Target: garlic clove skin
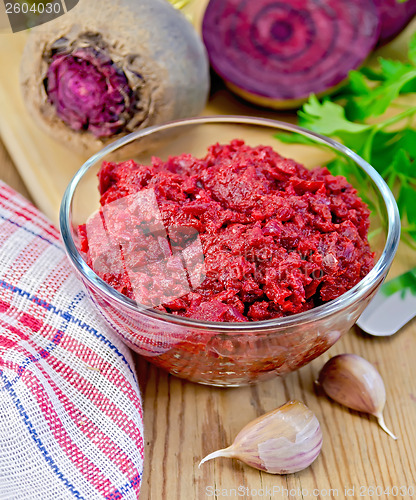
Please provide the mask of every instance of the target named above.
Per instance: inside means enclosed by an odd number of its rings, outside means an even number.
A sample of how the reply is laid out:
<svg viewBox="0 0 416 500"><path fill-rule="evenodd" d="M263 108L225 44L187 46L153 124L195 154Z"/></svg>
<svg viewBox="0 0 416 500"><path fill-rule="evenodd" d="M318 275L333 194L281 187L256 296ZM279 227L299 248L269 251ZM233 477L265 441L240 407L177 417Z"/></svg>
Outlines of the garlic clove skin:
<svg viewBox="0 0 416 500"><path fill-rule="evenodd" d="M373 365L363 358L355 354L345 353L331 358L324 366L320 372L317 383L331 399L354 410L370 414L376 417L381 428L394 439L398 438L386 427L382 413L386 402L386 392L382 377Z"/></svg>
<svg viewBox="0 0 416 500"><path fill-rule="evenodd" d="M320 452L322 445L322 434L318 420L312 411L305 405L298 401L290 401L284 405L255 419L245 426L237 435L232 445L227 448L213 452L204 458L198 466L213 458L222 457L236 458L257 469L274 474L287 474L297 472L306 468L316 459Z"/></svg>
<svg viewBox="0 0 416 500"><path fill-rule="evenodd" d="M354 354L341 354L330 359L324 366L319 374L318 383L324 390L326 394L336 401L348 407L357 411L373 414L380 408L384 407L386 400L386 395L383 381L373 365L363 358Z"/></svg>

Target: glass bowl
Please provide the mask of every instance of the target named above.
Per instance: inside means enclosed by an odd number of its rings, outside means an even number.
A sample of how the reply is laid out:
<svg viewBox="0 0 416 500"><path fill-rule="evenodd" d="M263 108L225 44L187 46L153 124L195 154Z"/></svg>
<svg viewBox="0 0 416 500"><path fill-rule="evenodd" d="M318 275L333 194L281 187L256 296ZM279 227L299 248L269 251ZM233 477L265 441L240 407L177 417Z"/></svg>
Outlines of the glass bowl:
<svg viewBox="0 0 416 500"><path fill-rule="evenodd" d="M69 184L63 198L60 213L61 232L68 256L84 285L95 308L123 341L132 349L156 365L177 376L199 383L220 386L238 386L256 382L299 369L331 347L356 321L374 295L388 272L398 245L400 234L400 221L396 204L391 192L379 174L367 163L352 151L332 140L293 125L268 119L239 116L213 116L182 120L148 128L125 137L106 147L86 161ZM283 156L291 158L310 168L336 156L344 159L349 165L348 181L356 187L365 185L365 192L358 193L372 208L370 222L371 246L376 255L374 267L361 281L348 291L329 302L304 312L270 320L245 322L208 322L170 314L133 300L120 293L104 281L88 266L80 249L79 226L94 217L99 206L97 173L103 161L132 159L143 164L149 163L153 155L165 160L170 156L188 153L200 158L205 156L207 147L217 142L226 143L236 138L242 139L251 146L268 145ZM276 139L277 134L301 134L305 144L300 145Z"/></svg>

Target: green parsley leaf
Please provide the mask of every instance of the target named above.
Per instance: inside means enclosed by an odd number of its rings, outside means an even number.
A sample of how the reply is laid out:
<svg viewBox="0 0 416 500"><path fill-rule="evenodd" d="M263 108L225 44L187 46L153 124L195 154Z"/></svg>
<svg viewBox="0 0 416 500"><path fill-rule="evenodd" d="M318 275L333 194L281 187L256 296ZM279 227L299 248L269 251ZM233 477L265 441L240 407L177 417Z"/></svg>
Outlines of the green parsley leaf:
<svg viewBox="0 0 416 500"><path fill-rule="evenodd" d="M416 66L416 31L412 36L410 40L409 45L408 57L412 64Z"/></svg>
<svg viewBox="0 0 416 500"><path fill-rule="evenodd" d="M400 291L404 291L408 290L414 295L416 295L416 267L407 272L389 281L383 285L381 289L383 294L386 296L390 296Z"/></svg>
<svg viewBox="0 0 416 500"><path fill-rule="evenodd" d="M352 144L354 149L357 153L362 150L372 126L370 125L355 123L347 119L343 107L326 99L321 103L315 96L311 96L309 100L298 113L299 121L299 125L321 134L328 136L333 136L345 144Z"/></svg>
<svg viewBox="0 0 416 500"><path fill-rule="evenodd" d="M401 94L412 92L416 90L416 67L409 64L404 64L397 61L388 61L381 58L380 64L386 79L373 89L368 89L368 93L356 94L352 96L351 104L348 109L348 115L351 120L358 120L363 121L368 118L378 116L384 114L392 102Z"/></svg>
<svg viewBox="0 0 416 500"><path fill-rule="evenodd" d="M381 72L368 67L362 67L358 72L365 76L368 80L373 81L381 81L385 80L385 77Z"/></svg>
<svg viewBox="0 0 416 500"><path fill-rule="evenodd" d="M393 80L402 76L415 69L415 68L412 64L396 60L386 59L381 57L378 59L381 69L381 73L385 81L389 80Z"/></svg>
<svg viewBox="0 0 416 500"><path fill-rule="evenodd" d="M404 129L396 132L386 132L382 130L377 132L373 137L372 147L368 161L382 176L387 177L389 168L393 164L392 169L395 170L401 166L401 152L407 152L406 159L416 158L416 131L411 129ZM411 165L411 169L416 175L416 170Z"/></svg>
<svg viewBox="0 0 416 500"><path fill-rule="evenodd" d="M314 145L316 144L314 140L310 139L307 137L300 134L294 133L283 132L281 133L277 133L274 137L279 140L283 143L288 144L297 144Z"/></svg>
<svg viewBox="0 0 416 500"><path fill-rule="evenodd" d="M341 133L359 134L368 129L368 125L354 123L348 120L345 116L345 112L342 106L326 99L321 103L315 96L311 96L308 102L304 105L302 110L298 113L300 125L316 132L326 135L335 135Z"/></svg>
<svg viewBox="0 0 416 500"><path fill-rule="evenodd" d="M416 182L416 172L408 154L404 149L400 149L396 154L394 158L392 163L392 167L397 174L402 177L402 179L408 182Z"/></svg>

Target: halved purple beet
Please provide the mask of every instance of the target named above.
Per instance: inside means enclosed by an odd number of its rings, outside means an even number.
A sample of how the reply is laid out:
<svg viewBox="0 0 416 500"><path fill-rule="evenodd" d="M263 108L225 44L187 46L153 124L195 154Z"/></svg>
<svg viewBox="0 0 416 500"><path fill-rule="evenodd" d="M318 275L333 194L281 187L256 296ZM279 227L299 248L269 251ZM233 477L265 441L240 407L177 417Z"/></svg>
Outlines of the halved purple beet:
<svg viewBox="0 0 416 500"><path fill-rule="evenodd" d="M204 15L202 27L203 37L213 69L226 81L232 90L255 103L277 108L297 106L312 93L321 94L336 86L346 78L349 71L360 66L378 41L380 23L379 12L373 0L210 0Z"/></svg>
<svg viewBox="0 0 416 500"><path fill-rule="evenodd" d="M402 31L416 14L416 0L408 0L404 2L400 2L397 0L374 0L380 11L381 23L381 27L379 39L379 44L385 43L392 39Z"/></svg>

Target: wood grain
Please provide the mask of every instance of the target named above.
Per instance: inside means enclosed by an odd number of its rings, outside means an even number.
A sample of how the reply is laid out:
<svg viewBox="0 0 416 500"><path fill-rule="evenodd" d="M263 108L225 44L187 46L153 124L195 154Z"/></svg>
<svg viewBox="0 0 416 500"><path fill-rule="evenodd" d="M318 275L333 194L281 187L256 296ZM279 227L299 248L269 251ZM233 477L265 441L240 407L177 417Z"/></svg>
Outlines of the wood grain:
<svg viewBox="0 0 416 500"><path fill-rule="evenodd" d="M329 498L412 498L411 492L401 495L400 487L416 489L416 320L390 338L376 338L365 335L355 327L324 355L295 373L250 387L228 389L212 388L183 381L157 369L143 359L136 357L138 375L142 389L145 424L145 468L140 498L146 500L198 500L208 498L324 499ZM30 192L38 206L56 221L59 202L65 186L82 159L47 137L33 125L20 100L17 84L17 62L25 38L8 39L4 34L0 39L0 65L8 70L0 79L0 132L9 150L11 158L0 143L0 178L26 196ZM225 459L211 461L198 468L198 463L207 453L230 444L240 429L252 419L284 403L290 399L298 399L306 403L316 414L321 423L324 436L322 453L311 467L302 472L286 476L272 476L252 469L237 461ZM385 380L387 395L385 422L400 438L395 442L379 428L373 418L344 408L315 391L313 382L322 366L329 357L342 352L353 352L366 358L376 366ZM221 87L213 94L207 113L225 113L260 114L259 110L244 104ZM416 265L416 253L401 247L392 269L393 276ZM402 45L393 43L385 50L387 55L399 55ZM373 496L367 488L379 486L384 492ZM282 119L294 119L287 115L278 115ZM16 168L17 164L24 179L24 184ZM392 493L384 493L388 487Z"/></svg>
<svg viewBox="0 0 416 500"><path fill-rule="evenodd" d="M213 488L223 491L215 498L233 497L233 489L244 488L254 491L241 497L249 499L261 495L261 489L270 492L263 498L373 498L366 489L371 486L380 486L385 490L394 486L416 487L416 425L416 370L414 361L416 353L416 322L414 321L392 338L375 338L363 334L358 328L354 328L324 355L295 373L250 387L231 389L208 388L183 381L158 370L137 357L138 376L141 381L144 401L146 456L142 494L145 499L158 499L209 498ZM300 399L315 412L322 426L324 443L321 455L309 469L289 476L271 476L249 468L239 462L221 458L197 468L199 460L211 451L228 446L240 429L252 419L284 403L290 399ZM395 442L376 425L375 418L346 409L315 392L313 383L320 369L329 357L344 352L352 352L363 356L375 365L385 380L387 395L385 418L387 423L400 438ZM393 271L398 272L401 259L410 259L408 252L403 248ZM355 495L345 495L344 488L355 488ZM308 490L309 495L298 494L298 489ZM391 498L384 493L376 498ZM411 262L416 265L416 259L414 254ZM412 498L406 494L397 498ZM313 496L313 490L317 490L320 494ZM363 495L357 494L361 486ZM281 489L295 491L287 493Z"/></svg>
<svg viewBox="0 0 416 500"><path fill-rule="evenodd" d="M414 320L392 338L375 338L363 334L355 327L325 354L297 372L250 387L227 389L214 388L186 382L157 369L142 358L136 356L137 370L143 396L145 435L145 467L140 498L146 500L198 500L208 498L258 498L294 500L312 498L412 498L410 494L369 496L367 487L378 486L384 489L396 486L416 489L416 321ZM198 463L209 452L229 445L242 427L252 419L284 403L290 399L299 399L309 406L316 414L322 426L324 442L321 454L311 467L301 472L286 476L272 476L252 469L237 461L222 458L205 464L199 470ZM376 366L385 380L387 395L385 414L386 423L400 438L395 442L379 428L373 418L347 409L329 400L323 395L315 392L313 383L320 369L329 357L344 352L353 352L366 358ZM0 141L0 177L27 197L28 193L10 157ZM402 247L393 265L392 276L416 264L416 253Z"/></svg>
<svg viewBox="0 0 416 500"><path fill-rule="evenodd" d="M32 198L21 177L19 173L12 162L10 156L3 143L0 138L0 179L5 182L28 199L33 202Z"/></svg>

